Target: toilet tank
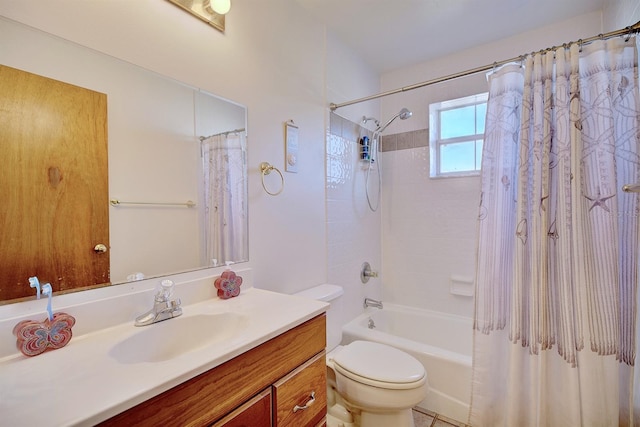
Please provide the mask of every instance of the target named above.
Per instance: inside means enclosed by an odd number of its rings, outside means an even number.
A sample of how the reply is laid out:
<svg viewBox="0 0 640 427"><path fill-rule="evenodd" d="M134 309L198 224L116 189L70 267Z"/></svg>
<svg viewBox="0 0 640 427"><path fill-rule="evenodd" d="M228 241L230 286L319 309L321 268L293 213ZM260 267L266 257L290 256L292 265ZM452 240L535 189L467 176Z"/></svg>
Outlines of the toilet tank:
<svg viewBox="0 0 640 427"><path fill-rule="evenodd" d="M295 293L294 295L313 299L332 303L331 302L341 296L344 292L342 287L337 285L329 284L323 284Z"/></svg>
<svg viewBox="0 0 640 427"><path fill-rule="evenodd" d="M342 336L342 326L339 321L339 316L338 316L340 301L344 291L342 287L334 284L323 284L298 292L293 295L318 300L331 303L326 315L327 345L327 352L336 347L341 342Z"/></svg>

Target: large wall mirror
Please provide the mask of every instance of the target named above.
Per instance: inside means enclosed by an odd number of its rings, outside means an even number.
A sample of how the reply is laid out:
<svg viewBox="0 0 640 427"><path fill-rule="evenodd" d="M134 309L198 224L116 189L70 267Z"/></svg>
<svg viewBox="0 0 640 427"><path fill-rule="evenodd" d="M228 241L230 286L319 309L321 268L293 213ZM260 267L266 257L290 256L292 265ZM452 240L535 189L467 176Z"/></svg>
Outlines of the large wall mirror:
<svg viewBox="0 0 640 427"><path fill-rule="evenodd" d="M32 247L33 254L17 257L26 264L18 266L25 276L0 283L0 298L6 302L22 296L6 290L17 285L28 290L23 296L30 295L27 275L37 275L41 281L50 282L56 291L80 290L87 287L121 283L221 265L248 261L248 239L246 141L247 112L245 107L185 84L4 18L0 16L0 31L4 45L0 52L0 65L106 95L106 110L108 189L98 202L107 207L109 232L106 252L101 249L99 240L80 250L98 258L105 254L109 257L108 280L68 282L63 279L47 276L31 266L41 253L57 253L56 244L66 239L63 233L56 233L50 246ZM69 207L78 201L59 203L67 209L57 209L55 223L71 223L84 221L79 207ZM22 229L37 232L38 226L8 217L7 209L0 212L0 233L18 225ZM64 185L71 179L59 166L49 166L45 174L49 184ZM55 261L74 269L84 269L75 258ZM0 277L11 268L6 261L10 256L5 252L0 263ZM46 145L46 136L41 142L29 134L23 138L35 147ZM17 188L22 180L0 182L0 186ZM2 166L7 169L25 167L17 161ZM74 154L65 154L65 158L77 163ZM35 124L37 116L29 119Z"/></svg>

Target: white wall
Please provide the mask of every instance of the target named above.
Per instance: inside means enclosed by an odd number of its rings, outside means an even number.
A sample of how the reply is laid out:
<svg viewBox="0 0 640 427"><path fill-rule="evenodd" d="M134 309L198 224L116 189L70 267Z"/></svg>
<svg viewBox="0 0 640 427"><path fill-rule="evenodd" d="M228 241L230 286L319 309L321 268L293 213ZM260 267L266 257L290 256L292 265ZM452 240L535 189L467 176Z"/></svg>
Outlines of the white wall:
<svg viewBox="0 0 640 427"><path fill-rule="evenodd" d="M357 158L358 147L356 142L359 131L357 124L361 122L363 116L379 118L379 101L340 108L330 121L328 115L326 165L327 259L328 282L343 286L344 295L332 308L329 321L339 326L356 317L363 309L364 296L380 299L382 295L381 279L371 279L366 286L361 283L359 275L363 262L368 261L375 270L381 270L381 249L380 212L372 212L367 208L363 184L364 172ZM338 103L376 93L379 89L379 77L362 61L336 39L329 34L327 54L327 97L329 102ZM329 335L329 345L336 344L341 339Z"/></svg>
<svg viewBox="0 0 640 427"><path fill-rule="evenodd" d="M636 0L610 0L604 3L603 18L604 32L613 31L633 25L640 21L640 3Z"/></svg>
<svg viewBox="0 0 640 427"><path fill-rule="evenodd" d="M326 96L326 47L324 27L293 2L285 0L255 1L236 1L226 19L227 31L223 34L166 1L152 0L120 1L103 0L85 1L56 0L48 1L26 0L22 1L0 0L0 14L139 65L248 106L250 266L254 268L256 286L277 291L290 292L326 282L325 199L324 161ZM292 119L300 128L299 173L293 174L284 172L284 121ZM283 170L287 182L283 193L276 197L268 196L261 187L258 165L264 160ZM340 74L332 75L333 86L340 86L340 78L351 79L352 69L344 68ZM9 41L0 37L0 44Z"/></svg>
<svg viewBox="0 0 640 427"><path fill-rule="evenodd" d="M473 312L473 298L450 294L449 287L451 276L475 277L476 218L479 201L479 178L429 179L429 147L410 149L383 153L383 198L382 223L383 257L383 292L385 300L411 306L447 312L470 317ZM525 53L602 33L602 13L591 13L570 20L408 68L387 73L382 76L382 92L518 56ZM394 123L387 133L395 133L428 128L428 104L487 91L485 74L476 75L384 98L381 103L382 117L393 116L402 106L411 109L414 114L411 119Z"/></svg>

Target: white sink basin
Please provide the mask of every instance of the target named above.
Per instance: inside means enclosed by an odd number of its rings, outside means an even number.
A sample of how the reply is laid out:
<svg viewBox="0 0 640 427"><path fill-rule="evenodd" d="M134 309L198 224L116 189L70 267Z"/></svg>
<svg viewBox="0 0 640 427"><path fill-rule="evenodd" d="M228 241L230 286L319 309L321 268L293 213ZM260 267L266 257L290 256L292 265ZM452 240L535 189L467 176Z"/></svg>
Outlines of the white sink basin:
<svg viewBox="0 0 640 427"><path fill-rule="evenodd" d="M129 364L166 361L187 353L233 337L248 324L248 316L230 312L212 314L201 314L188 316L184 315L139 328L140 331L118 343L111 348L109 355L120 363Z"/></svg>

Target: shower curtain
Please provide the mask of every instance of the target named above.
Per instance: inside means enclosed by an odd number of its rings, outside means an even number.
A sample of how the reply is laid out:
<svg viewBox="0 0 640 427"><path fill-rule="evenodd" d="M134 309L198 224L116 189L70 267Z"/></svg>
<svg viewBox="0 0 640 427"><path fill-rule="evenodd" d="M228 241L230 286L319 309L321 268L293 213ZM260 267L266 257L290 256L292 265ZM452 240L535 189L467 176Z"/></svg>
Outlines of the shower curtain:
<svg viewBox="0 0 640 427"><path fill-rule="evenodd" d="M490 89L483 154L475 310L472 399L469 422L473 427L490 426L615 426L640 425L638 395L634 412L634 364L636 348L639 196L621 191L623 184L640 182L640 137L636 39L617 38L581 46L577 44L527 56L522 64L510 64L489 76Z"/></svg>
<svg viewBox="0 0 640 427"><path fill-rule="evenodd" d="M244 252L247 240L245 225L247 213L245 195L246 138L243 132L216 135L205 139L202 143L204 200L205 210L204 215L205 257L209 266L223 265L227 262L243 260L247 257Z"/></svg>

